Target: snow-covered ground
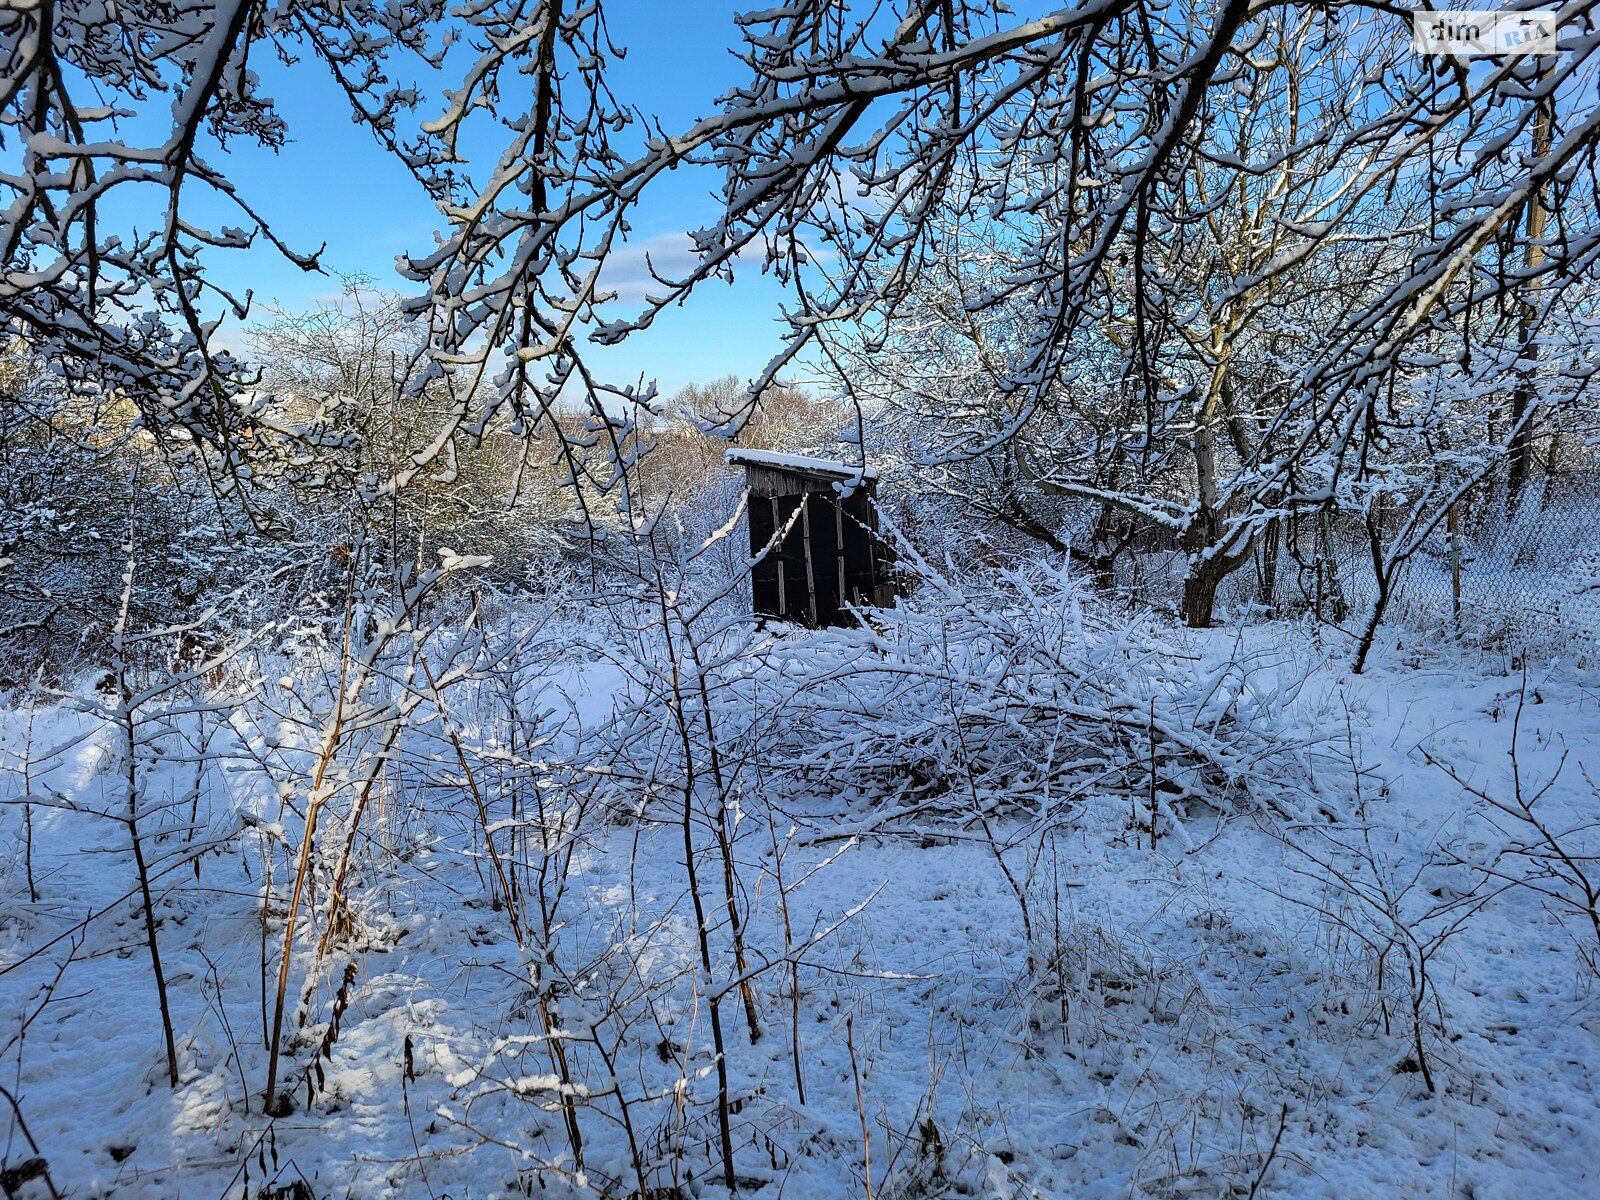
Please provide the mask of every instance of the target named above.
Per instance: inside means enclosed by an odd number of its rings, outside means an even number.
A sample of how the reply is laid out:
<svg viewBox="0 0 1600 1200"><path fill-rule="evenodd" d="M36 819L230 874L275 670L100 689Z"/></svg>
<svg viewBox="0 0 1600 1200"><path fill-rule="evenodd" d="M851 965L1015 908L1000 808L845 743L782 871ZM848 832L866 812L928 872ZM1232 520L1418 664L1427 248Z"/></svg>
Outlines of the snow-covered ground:
<svg viewBox="0 0 1600 1200"><path fill-rule="evenodd" d="M1367 676L1350 677L1344 647L1315 644L1304 626L1266 626L1246 631L1257 676L1299 680L1293 711L1361 769L1336 822L1192 810L1180 832L1139 820L1136 799L1107 794L1076 799L1046 831L1024 813L853 838L865 815L825 789L775 809L753 788L740 796L733 855L759 1041L754 1042L724 946L720 987L739 1192L765 1196L1223 1197L1562 1197L1600 1194L1600 941L1550 857L1503 852L1540 844L1534 829L1462 787L1511 799L1513 723L1525 797L1560 773L1533 809L1572 852L1593 854L1600 776L1600 680L1552 662L1516 664L1394 637ZM291 988L290 1112L263 1115L268 1017L296 817L253 765L246 721L212 732L215 758L197 765L175 734L147 783L168 824L156 845L158 932L178 1040L180 1086L169 1088L142 911L130 857L116 732L61 704L4 714L0 1054L6 1195L143 1197L462 1197L635 1194L641 1167L651 1197L722 1194L714 1061L679 824L661 818L591 820L575 831L566 883L545 878L553 966L543 968L490 896L495 865L428 786L398 789L364 829L355 930L330 948L301 1030L291 1002L311 964L314 937L301 940ZM624 684L610 667L569 667L562 702L597 720ZM548 992L571 1053L572 1084L560 1086L529 979L558 975ZM1196 657L1238 655L1238 632L1183 635ZM585 1160L574 1162L560 1097L571 1095ZM32 901L22 837L23 795L31 799ZM701 889L722 896L722 867L707 853ZM524 873L524 913L539 910L537 873ZM218 849L192 861L180 848L211 838Z"/></svg>

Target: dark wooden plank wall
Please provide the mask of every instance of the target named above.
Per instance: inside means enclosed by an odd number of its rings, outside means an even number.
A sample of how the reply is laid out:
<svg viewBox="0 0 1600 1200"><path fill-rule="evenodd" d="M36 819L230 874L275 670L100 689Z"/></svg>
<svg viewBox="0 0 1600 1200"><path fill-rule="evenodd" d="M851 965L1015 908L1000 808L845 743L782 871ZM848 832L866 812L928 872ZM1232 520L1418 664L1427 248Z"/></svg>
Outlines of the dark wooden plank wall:
<svg viewBox="0 0 1600 1200"><path fill-rule="evenodd" d="M878 535L876 513L869 485L859 487L842 499L833 490L817 490L761 495L752 481L748 510L752 558L760 556L752 568L753 611L814 627L850 623L847 605L884 605L892 602L894 590L887 574L893 557ZM788 487L818 483L785 475ZM762 491L770 491L778 481L762 480ZM767 549L781 530L781 540Z"/></svg>

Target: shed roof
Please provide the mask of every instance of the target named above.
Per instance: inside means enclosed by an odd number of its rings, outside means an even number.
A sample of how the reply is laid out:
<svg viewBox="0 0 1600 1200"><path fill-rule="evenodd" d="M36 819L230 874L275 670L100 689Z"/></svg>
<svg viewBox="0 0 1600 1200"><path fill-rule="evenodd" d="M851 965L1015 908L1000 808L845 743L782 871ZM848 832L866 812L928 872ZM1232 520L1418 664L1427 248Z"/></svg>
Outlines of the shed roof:
<svg viewBox="0 0 1600 1200"><path fill-rule="evenodd" d="M826 481L845 480L860 477L867 480L876 480L878 471L870 467L863 468L845 461L748 448L730 448L725 455L728 464L740 466L754 466Z"/></svg>

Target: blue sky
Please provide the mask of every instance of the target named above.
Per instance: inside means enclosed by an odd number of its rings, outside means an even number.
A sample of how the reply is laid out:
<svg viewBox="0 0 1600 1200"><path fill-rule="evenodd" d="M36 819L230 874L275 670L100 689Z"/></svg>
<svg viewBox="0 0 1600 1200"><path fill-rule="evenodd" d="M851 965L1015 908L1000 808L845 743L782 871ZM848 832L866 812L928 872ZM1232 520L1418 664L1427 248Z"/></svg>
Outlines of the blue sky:
<svg viewBox="0 0 1600 1200"><path fill-rule="evenodd" d="M290 143L277 155L246 144L229 156L228 173L283 239L300 251L326 243L325 274L307 274L263 245L246 253L220 254L213 259L212 276L231 289L255 291L257 318L272 301L294 311L338 291L337 273L361 273L401 292L413 287L395 273L396 255L428 251L441 220L413 180L348 117L348 105L318 62L308 59L291 68L262 65L265 87L289 125ZM780 348L780 288L751 265L737 272L735 284L709 283L686 304L616 348L595 351L594 360L614 382L653 378L667 396L686 383L733 373L748 379ZM606 7L612 35L629 53L612 75L618 92L676 130L713 111L716 97L740 79L743 68L728 52L736 40L732 3L709 0L649 4L648 0L612 0ZM683 244L681 232L713 221L715 175L678 171L660 179L657 191L636 214L632 244L623 259L637 270L634 290L621 272L611 282L626 298L644 283L643 250L658 257ZM417 116L432 116L443 104L438 96L426 99Z"/></svg>

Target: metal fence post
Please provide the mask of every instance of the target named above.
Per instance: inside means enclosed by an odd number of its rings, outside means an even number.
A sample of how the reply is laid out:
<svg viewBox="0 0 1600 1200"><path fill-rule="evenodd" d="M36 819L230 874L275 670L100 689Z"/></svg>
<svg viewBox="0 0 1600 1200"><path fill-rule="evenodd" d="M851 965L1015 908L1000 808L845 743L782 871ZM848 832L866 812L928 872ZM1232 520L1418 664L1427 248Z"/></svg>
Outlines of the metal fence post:
<svg viewBox="0 0 1600 1200"><path fill-rule="evenodd" d="M1453 621L1459 628L1462 604L1461 577L1461 547L1459 510L1457 504L1452 504L1447 514L1447 527L1449 532Z"/></svg>

